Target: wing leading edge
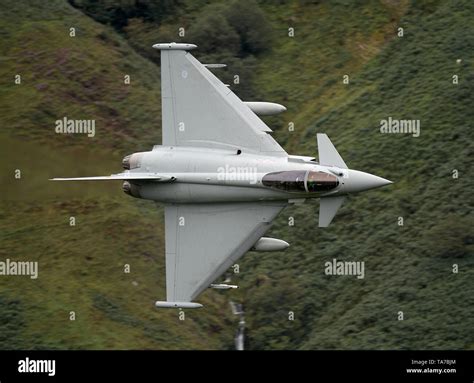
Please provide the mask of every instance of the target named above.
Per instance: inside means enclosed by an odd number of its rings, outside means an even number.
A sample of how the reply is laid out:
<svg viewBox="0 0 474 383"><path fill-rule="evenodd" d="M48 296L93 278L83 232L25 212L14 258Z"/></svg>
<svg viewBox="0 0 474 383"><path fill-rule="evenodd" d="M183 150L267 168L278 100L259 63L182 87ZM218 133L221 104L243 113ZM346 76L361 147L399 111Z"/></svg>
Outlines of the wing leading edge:
<svg viewBox="0 0 474 383"><path fill-rule="evenodd" d="M156 173L142 173L134 172L136 173L128 172L123 173L113 174L109 176L99 176L83 177L61 178L53 178L49 180L54 181L98 181L121 180L128 180L145 181L168 182L172 182L176 180L176 178L172 176L158 174Z"/></svg>

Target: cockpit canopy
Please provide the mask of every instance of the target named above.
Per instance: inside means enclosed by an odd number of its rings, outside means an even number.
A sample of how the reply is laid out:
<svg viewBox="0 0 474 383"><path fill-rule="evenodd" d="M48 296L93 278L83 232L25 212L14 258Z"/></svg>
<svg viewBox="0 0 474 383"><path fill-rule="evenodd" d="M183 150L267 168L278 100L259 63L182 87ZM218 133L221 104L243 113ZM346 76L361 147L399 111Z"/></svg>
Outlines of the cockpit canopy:
<svg viewBox="0 0 474 383"><path fill-rule="evenodd" d="M317 171L306 171L287 171L267 173L262 180L262 185L269 187L289 192L303 192L320 193L329 191L336 188L339 184L338 178L328 173Z"/></svg>

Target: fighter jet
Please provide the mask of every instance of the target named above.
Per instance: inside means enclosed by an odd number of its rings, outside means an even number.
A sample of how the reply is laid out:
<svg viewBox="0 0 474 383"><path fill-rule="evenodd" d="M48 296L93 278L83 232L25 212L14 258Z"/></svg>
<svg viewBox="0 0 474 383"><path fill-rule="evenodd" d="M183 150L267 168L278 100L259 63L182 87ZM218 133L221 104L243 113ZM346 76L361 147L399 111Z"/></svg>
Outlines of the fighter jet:
<svg viewBox="0 0 474 383"><path fill-rule="evenodd" d="M213 283L232 265L248 251L279 251L289 247L288 243L279 239L263 237L278 214L288 205L314 198L320 198L319 227L328 227L348 194L360 192L390 184L389 180L357 170L349 169L326 134L317 134L319 160L307 156L289 155L270 135L271 129L257 116L276 114L287 109L280 104L264 102L244 102L211 72L209 68L220 68L221 64L202 64L190 53L197 45L181 43L165 43L152 46L161 51L162 141L162 145L155 145L151 151L134 153L123 158L124 172L107 176L72 178L54 178L55 181L94 181L122 180L122 190L131 196L163 203L165 214L166 268L166 301L157 301L155 305L160 308L199 308L201 304L193 301L208 287L226 289L226 285Z"/></svg>

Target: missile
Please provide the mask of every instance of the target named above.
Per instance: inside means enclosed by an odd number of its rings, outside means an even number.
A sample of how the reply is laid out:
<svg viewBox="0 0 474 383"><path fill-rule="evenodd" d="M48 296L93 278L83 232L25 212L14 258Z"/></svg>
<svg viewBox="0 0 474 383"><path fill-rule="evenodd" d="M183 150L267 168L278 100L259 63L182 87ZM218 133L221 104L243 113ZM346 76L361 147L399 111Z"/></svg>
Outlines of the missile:
<svg viewBox="0 0 474 383"><path fill-rule="evenodd" d="M255 114L263 116L275 115L283 112L286 111L286 107L282 105L276 103L266 102L244 102Z"/></svg>
<svg viewBox="0 0 474 383"><path fill-rule="evenodd" d="M231 289L237 289L238 287L237 285L219 284L211 284L210 287L216 289L224 290Z"/></svg>
<svg viewBox="0 0 474 383"><path fill-rule="evenodd" d="M200 304L195 302L176 302L160 301L156 301L154 305L158 308L199 308L204 307Z"/></svg>
<svg viewBox="0 0 474 383"><path fill-rule="evenodd" d="M251 250L260 252L269 251L279 251L284 250L289 247L289 244L285 241L278 239L265 237L261 237L257 242L252 248Z"/></svg>

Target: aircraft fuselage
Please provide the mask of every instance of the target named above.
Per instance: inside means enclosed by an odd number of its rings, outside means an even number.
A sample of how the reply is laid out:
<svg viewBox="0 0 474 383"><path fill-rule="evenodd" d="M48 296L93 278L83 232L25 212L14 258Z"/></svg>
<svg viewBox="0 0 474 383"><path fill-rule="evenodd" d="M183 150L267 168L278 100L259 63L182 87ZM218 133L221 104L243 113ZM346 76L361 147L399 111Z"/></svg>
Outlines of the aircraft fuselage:
<svg viewBox="0 0 474 383"><path fill-rule="evenodd" d="M162 174L172 177L173 181L167 183L157 182L140 182L124 181L124 191L135 197L168 203L250 202L255 201L294 200L346 194L353 191L347 183L361 174L373 177L367 173L318 164L309 157L290 156L286 157L265 156L233 150L226 150L190 147L174 147L156 146L152 151L132 154L126 161L124 166L132 172L142 172ZM307 186L311 183L307 179L316 176L315 186L310 190ZM272 178L269 174L275 174Z"/></svg>

